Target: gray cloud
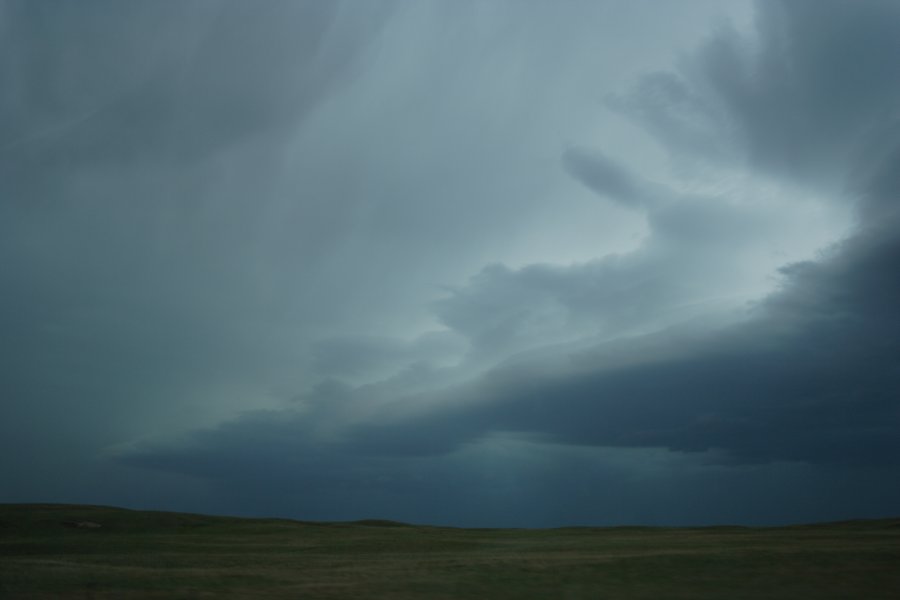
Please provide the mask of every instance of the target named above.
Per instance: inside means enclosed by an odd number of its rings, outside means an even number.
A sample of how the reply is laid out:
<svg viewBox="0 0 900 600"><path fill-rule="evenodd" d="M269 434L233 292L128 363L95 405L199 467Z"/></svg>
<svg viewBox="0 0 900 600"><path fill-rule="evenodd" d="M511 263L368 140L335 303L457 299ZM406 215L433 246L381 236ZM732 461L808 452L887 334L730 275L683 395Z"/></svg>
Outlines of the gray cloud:
<svg viewBox="0 0 900 600"><path fill-rule="evenodd" d="M516 432L556 443L611 447L662 447L681 452L719 452L720 461L743 463L791 461L837 465L896 465L899 434L892 389L897 390L894 306L899 292L889 265L896 264L897 243L890 226L867 224L851 239L831 251L832 257L785 267L783 287L755 308L750 319L711 333L697 332L689 326L608 342L590 349L557 347L554 360L515 359L462 386L410 402L421 409L389 411L348 427L342 445L363 456L441 454L499 431ZM444 324L467 336L475 347L500 346L506 351L528 345L514 336L546 341L555 332L584 326L583 316L609 320L616 328L646 322L648 315L678 300L677 286L695 287L717 270L733 267L740 238L751 240L760 230L743 224L746 215L717 200L672 196L648 212L652 235L636 253L575 267L530 266L517 271L491 266L435 307ZM701 79L657 75L641 84L631 101L646 123L668 138L671 148L693 147L698 138L675 128L673 110L687 124L686 110L705 123L716 110L749 131L726 140L748 150L761 169L776 170L765 150L786 141L774 132L797 116L771 101L753 104L760 94L773 98L815 96L840 84L826 80L820 36L847 17L849 53L861 60L888 42L877 35L863 38L854 33L868 26L869 8L856 13L847 6L807 31L810 4L786 4L761 9L762 49L740 59L760 61L756 89L726 88L733 73L720 68L716 55L738 52L736 35L724 32L683 68ZM816 169L825 171L849 132L870 133L853 115L868 96L858 90L839 102L831 100L806 113L804 130L793 130L787 152L800 156L805 149L825 148L782 166L800 180ZM630 205L642 197L639 180L604 157L572 150L565 155L566 167L590 188ZM883 176L873 178L868 203L895 192ZM664 105L645 105L658 100L657 84L683 100ZM877 76L870 83L879 102L892 90ZM704 126L716 136L735 130L718 123ZM793 65L809 78L798 80L781 65ZM881 173L896 172L896 164L883 162ZM692 257L698 260L695 280L690 277ZM748 138L757 123L763 131Z"/></svg>
<svg viewBox="0 0 900 600"><path fill-rule="evenodd" d="M722 467L658 449L627 450L537 443L512 435L495 435L436 456L411 456L400 459L348 453L346 448L310 441L285 422L285 415L259 415L227 426L228 435L196 436L195 445L158 448L129 454L126 463L150 472L160 470L203 478L215 495L228 499L229 508L326 520L353 519L372 514L406 521L471 526L545 526L634 523L659 524L734 523L765 524L841 518L850 504L858 517L889 513L900 494L896 486L885 486L881 468L867 471L838 467L824 468L792 463ZM736 497L753 504L752 512Z"/></svg>
<svg viewBox="0 0 900 600"><path fill-rule="evenodd" d="M686 452L725 451L724 459L738 462L797 461L834 464L897 465L900 431L896 405L898 320L893 310L900 292L892 273L900 249L892 225L886 224L842 244L831 259L786 267L785 287L762 303L748 321L710 334L676 329L569 353L559 366L548 367L545 361L513 363L490 372L461 395L477 399L448 406L425 418L419 415L379 427L370 425L350 437L367 441L370 450L402 448L404 452L431 452L438 446L459 444L497 430L530 433L561 443L633 447L663 447Z"/></svg>
<svg viewBox="0 0 900 600"><path fill-rule="evenodd" d="M0 4L0 80L11 92L0 97L0 262L3 351L0 426L11 500L56 499L318 518L383 517L471 525L545 525L595 522L771 522L882 515L897 502L896 310L897 83L893 73L900 21L893 3L759 2L756 36L723 27L669 71L648 75L607 103L659 139L675 167L664 177L617 116L596 117L573 100L618 89L633 70L672 51L652 28L661 21L674 37L696 38L708 25L688 9L629 2L554 5L302 2L97 3ZM841 215L842 205L857 219L846 240L805 261L840 229L818 214ZM640 35L616 37L610 25L631 24ZM780 287L762 299L780 265ZM633 65L609 66L634 51Z"/></svg>
<svg viewBox="0 0 900 600"><path fill-rule="evenodd" d="M275 1L258 8L230 1L181 3L93 2L88 4L65 2L7 2L3 8L7 25L3 38L7 90L3 118L5 167L14 173L28 169L27 159L76 167L85 162L151 160L180 162L203 156L246 138L274 129L286 133L293 119L299 118L345 79L357 49L349 44L336 45L328 39L339 11L339 3ZM376 17L375 3L365 10Z"/></svg>
<svg viewBox="0 0 900 600"><path fill-rule="evenodd" d="M679 498L688 480L707 487L732 486L728 492L701 494L685 502L694 510L665 510L662 522L712 522L751 518L766 522L801 519L798 498L823 494L834 502L820 507L822 518L835 518L852 505L854 511L890 511L885 499L900 495L895 477L900 436L896 399L899 322L894 313L900 290L890 273L900 257L894 226L865 231L833 250L832 258L786 267L783 288L759 306L751 320L714 333L673 330L563 354L550 363L544 359L507 364L470 383L448 390L443 399L431 393L413 399L427 404L426 408L376 411L360 420L338 419L335 432L318 430L327 420L307 413L258 415L194 437L190 445L137 450L125 457L130 464L206 477L230 487L241 473L258 473L254 484L264 490L291 482L305 492L317 490L308 510L320 515L359 515L367 510L351 498L385 497L381 515L422 514L425 520L470 524L493 518L518 524L554 506L559 515L541 517L554 524L609 518L556 496L556 491L582 489L585 499L597 500L597 490L615 488L617 502L659 492L670 484L655 474L637 486L604 462L617 453L667 447L673 454L655 450L679 474L680 484L665 492ZM519 480L505 488L493 481L479 482L468 448L491 448L496 435L510 435L537 453L526 460L548 467L520 467ZM786 495L777 508L771 491L754 493L768 508L743 517L710 502L736 503L735 492L750 482L767 489L777 481ZM444 502L425 514L390 506L389 498L420 504L439 497L452 498L466 489L460 501L479 502L479 510L448 513ZM495 516L484 509L482 484L501 497L526 494L522 515ZM338 396L318 393L333 411L371 401L371 390L346 388ZM344 513L328 507L333 491L345 490ZM256 468L230 470L242 457L260 461ZM562 448L597 448L598 455L581 449L583 464ZM841 494L852 479L861 483L854 499ZM516 463L501 454L496 467L506 473ZM619 467L636 474L647 465L642 460ZM578 482L554 476L554 472L579 472ZM271 448L272 454L260 455L260 448ZM698 459L673 459L677 453ZM585 468L594 475L580 480Z"/></svg>
<svg viewBox="0 0 900 600"><path fill-rule="evenodd" d="M0 3L0 198L0 254L2 346L0 428L9 493L20 499L62 490L78 495L99 483L97 450L150 430L164 431L197 424L214 412L221 418L270 384L273 372L296 360L275 337L272 315L281 301L273 280L283 267L265 262L277 240L259 241L261 229L271 233L271 197L282 183L280 161L293 131L320 103L353 78L359 56L382 15L374 2L351 18L341 17L338 3L272 2L254 10L243 2L10 2ZM311 229L327 236L327 228L311 222Z"/></svg>
<svg viewBox="0 0 900 600"><path fill-rule="evenodd" d="M450 331L435 331L423 334L411 340L374 336L346 336L323 339L316 342L312 347L313 363L316 372L328 377L348 377L359 376L369 379L385 373L391 373L412 364L434 365L454 363L465 348L464 339Z"/></svg>
<svg viewBox="0 0 900 600"><path fill-rule="evenodd" d="M769 274L772 248L759 244L760 239L781 236L795 224L747 202L737 202L725 196L679 194L661 185L644 184L623 168L585 161L580 168L593 169L591 177L604 178L609 174L613 183L607 188L590 187L605 194L624 194L628 203L636 201L635 190L642 187L652 200L643 203L648 231L637 249L574 265L533 264L515 270L498 263L484 268L464 286L451 287L447 296L432 304L441 323L470 340L474 360L488 360L492 357L545 344L592 336L602 338L647 332L702 314L710 321L741 309Z"/></svg>
<svg viewBox="0 0 900 600"><path fill-rule="evenodd" d="M439 447L437 431L452 445L497 430L531 433L564 443L630 447L657 446L693 453L724 449L727 460L753 462L788 460L833 464L896 465L900 435L895 397L897 360L895 307L898 293L891 265L897 262L896 213L896 154L886 153L883 140L870 136L870 127L855 120L853 106L829 101L807 116L835 135L834 140L800 135L791 143L845 147L848 131L831 131L835 117L856 125L854 140L877 143L877 153L855 149L853 160L867 160L868 181L858 180L859 166L844 170L863 215L860 226L851 238L829 250L828 256L784 267L782 288L756 307L748 320L712 333L694 333L690 325L602 345L590 351L577 346L553 350L564 358L549 364L546 357L497 368L459 394L478 399L437 411L428 424L414 416L417 429L433 432L422 445L423 453ZM613 311L594 294L585 305L620 324L626 320L615 308L641 311L640 298L653 298L647 313L666 305L666 291L685 281L691 246L706 252L726 252L722 266L734 264L741 228L736 214L709 201L697 205L675 199L649 214L652 234L646 247L662 244L664 260L648 260L638 251L621 271L629 277L641 273L671 273L672 279L650 293L627 294L613 304ZM858 14L844 6L813 32L805 30L812 6L797 2L775 21L769 8L762 8L764 55L781 51L779 64L823 59L820 35L842 24L851 32L846 41L851 56L884 61L879 52L888 41L884 25L874 29L871 39L857 34L872 22L871 5ZM582 180L598 191L633 199L637 185L621 168L579 156ZM513 285L500 286L512 297L529 300L496 302L496 312L508 319L520 313L512 308L544 296L567 299L567 286L556 283L519 292ZM415 452L415 435L404 445L400 431L413 426L402 421L369 432L373 443ZM710 81L731 75L710 68L711 56L720 43L736 43L732 34L725 32L684 68L701 70ZM809 88L794 92L813 95L837 82L824 82L820 64L800 63L804 73L810 72ZM830 168L832 155L821 149L816 163L798 167L790 174L800 178ZM770 95L795 82L789 74L775 70L759 85ZM616 289L608 280L571 268L566 273L581 284L593 280L604 294ZM491 315L484 307L492 293L484 292L465 304L474 315ZM879 102L894 89L878 78L869 82ZM736 115L751 91L729 99L729 110ZM898 28L893 6L882 6L882 19ZM777 35L783 28L801 27L791 35L788 49ZM699 270L711 276L716 260L701 260ZM524 282L541 267L530 267L515 274ZM706 98L711 92L701 87L684 91ZM493 270L493 281L512 277L512 273ZM470 317L445 320L465 326L474 319ZM863 102L866 95L857 90L846 97ZM762 152L762 138L744 143ZM528 331L525 324L513 323L510 332ZM881 207L876 219L865 208L875 205ZM763 119L763 115L741 113L744 120ZM681 139L669 142L678 148L691 145ZM635 322L646 323L648 317L642 314Z"/></svg>
<svg viewBox="0 0 900 600"><path fill-rule="evenodd" d="M856 184L852 177L870 161L882 158L870 154L890 140L897 121L896 106L900 93L894 57L900 56L900 45L896 33L900 10L895 2L880 0L858 4L834 0L823 2L804 0L793 2L760 2L756 5L758 41L725 28L674 72L660 72L647 76L629 93L611 98L610 105L633 116L664 142L680 161L697 154L704 160L747 160L753 167L814 185L823 181L828 186Z"/></svg>

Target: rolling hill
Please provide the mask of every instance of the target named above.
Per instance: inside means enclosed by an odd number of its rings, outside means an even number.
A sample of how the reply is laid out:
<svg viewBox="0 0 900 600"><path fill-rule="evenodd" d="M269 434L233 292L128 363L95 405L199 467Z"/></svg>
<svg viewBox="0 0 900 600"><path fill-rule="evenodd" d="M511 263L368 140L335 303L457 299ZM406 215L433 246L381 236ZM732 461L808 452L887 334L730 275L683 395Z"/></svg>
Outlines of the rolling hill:
<svg viewBox="0 0 900 600"><path fill-rule="evenodd" d="M771 528L725 527L685 528L618 527L609 528L577 527L554 529L467 529L411 525L381 520L336 523L226 517L93 506L40 504L0 504L0 598L233 598L526 599L791 598L838 598L895 599L900 589L900 519L856 521Z"/></svg>

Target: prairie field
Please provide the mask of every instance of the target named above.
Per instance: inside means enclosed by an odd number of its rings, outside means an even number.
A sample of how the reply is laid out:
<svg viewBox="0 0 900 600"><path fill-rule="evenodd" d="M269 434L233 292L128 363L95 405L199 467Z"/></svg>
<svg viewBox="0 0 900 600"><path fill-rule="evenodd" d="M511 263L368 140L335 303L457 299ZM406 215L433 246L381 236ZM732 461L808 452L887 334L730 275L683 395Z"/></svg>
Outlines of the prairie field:
<svg viewBox="0 0 900 600"><path fill-rule="evenodd" d="M386 521L328 523L222 517L89 506L37 504L0 505L0 598L168 599L172 598L427 599L804 599L896 599L900 593L900 519L857 521L772 528L718 527L695 528L587 527L551 529L467 529L410 525Z"/></svg>

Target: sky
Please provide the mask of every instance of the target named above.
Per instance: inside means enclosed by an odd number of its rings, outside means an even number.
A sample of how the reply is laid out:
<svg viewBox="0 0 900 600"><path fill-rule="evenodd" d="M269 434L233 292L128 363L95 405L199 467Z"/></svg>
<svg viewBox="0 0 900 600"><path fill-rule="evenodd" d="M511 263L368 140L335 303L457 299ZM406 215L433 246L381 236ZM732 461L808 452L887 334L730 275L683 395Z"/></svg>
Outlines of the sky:
<svg viewBox="0 0 900 600"><path fill-rule="evenodd" d="M896 516L900 493L900 4L892 0L265 0L0 0L0 502L59 502L314 520L386 519L453 526L546 527L573 525L764 525Z"/></svg>

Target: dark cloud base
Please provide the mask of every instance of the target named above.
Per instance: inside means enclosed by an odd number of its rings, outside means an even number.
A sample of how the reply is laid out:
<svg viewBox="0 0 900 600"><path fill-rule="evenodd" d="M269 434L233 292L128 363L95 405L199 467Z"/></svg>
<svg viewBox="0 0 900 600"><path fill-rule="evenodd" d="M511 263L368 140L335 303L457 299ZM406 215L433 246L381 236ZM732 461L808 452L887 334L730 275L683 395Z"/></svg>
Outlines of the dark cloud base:
<svg viewBox="0 0 900 600"><path fill-rule="evenodd" d="M493 518L515 526L535 522L528 513L544 514L542 523L609 522L629 494L658 496L663 491L694 509L647 506L629 515L633 522L787 522L807 519L885 514L900 493L898 480L900 449L900 346L900 321L894 313L900 299L900 284L894 274L900 251L896 230L886 224L877 231L866 231L836 248L831 259L789 267L783 289L766 300L750 321L713 335L680 336L670 331L625 347L597 348L571 355L571 369L541 374L540 366L524 364L504 366L455 392L457 404L416 415L367 423L341 432L341 438L323 443L309 414L259 414L195 436L187 446L139 450L124 458L128 464L203 477L219 485L296 498L309 494L318 499L297 502L315 515L352 517L375 512L396 518L417 513L420 520L485 525ZM634 484L627 472L641 473L640 447L669 459L668 476ZM500 432L516 436L529 451L512 459L490 441ZM483 484L471 448L481 448L495 465ZM605 370L605 357L631 352L633 365ZM808 496L810 480L826 499L813 509L795 499ZM484 494L517 504L522 512L514 515L481 499ZM638 456L634 465L611 468L604 455ZM446 498L477 504L478 509L452 511L445 508ZM760 505L744 505L748 481L754 481ZM571 507L563 498L574 489L584 501ZM331 512L337 500L321 498L346 494L343 511ZM600 502L603 510L590 511L590 502ZM772 499L784 496L780 511ZM493 481L511 478L503 488Z"/></svg>
<svg viewBox="0 0 900 600"><path fill-rule="evenodd" d="M368 390L348 390L326 410L250 416L194 436L187 445L138 449L123 458L128 464L192 474L229 488L257 489L294 498L305 491L317 499L301 506L313 515L354 517L371 514L428 521L508 524L631 521L638 522L765 522L879 514L900 496L900 302L897 161L883 137L900 87L888 71L898 51L900 24L896 3L796 2L759 4L760 49L749 51L735 33L723 32L699 52L681 73L649 75L630 97L613 104L636 117L681 156L745 162L763 173L831 186L836 172L853 192L860 221L853 235L816 260L783 267L780 289L758 304L745 321L711 332L687 325L588 347L557 347L548 357L512 359L464 385L410 399L412 409L382 412L356 425L344 425L323 443L322 417L361 405ZM620 321L614 310L628 305L609 295L610 285L629 289L628 278L643 280L654 259L627 258L567 272L536 266L517 273L497 267L484 271L471 286L435 307L446 324L486 351L514 347L509 337L526 335L548 299L577 316L579 300L612 304L600 313ZM573 149L563 157L567 170L591 189L655 219L655 245L677 253L683 246L649 187L602 154ZM646 458L611 466L608 456L636 456L646 451L669 462L645 482L635 484ZM520 320L500 329L485 311L511 305L524 310L504 313ZM495 470L479 485L480 460L495 460ZM503 449L504 435L518 440L520 456ZM629 515L621 506L634 503L644 507ZM665 289L642 296L660 299Z"/></svg>
<svg viewBox="0 0 900 600"><path fill-rule="evenodd" d="M176 438L133 442L133 432L156 399L234 370L263 381L277 352L263 349L278 333L266 316L283 308L276 285L266 293L254 238L267 224L245 197L274 189L288 132L352 77L370 38L355 34L337 45L325 35L339 20L338 5L313 2L221 3L216 16L187 4L5 2L1 14L17 28L3 30L0 75L12 93L2 95L0 129L8 141L0 149L0 276L7 293L0 300L4 330L3 395L17 400L0 407L4 470L15 475L17 502L36 489L65 500L321 519L383 518L455 525L540 526L575 524L758 524L886 516L900 505L900 123L900 5L892 1L772 0L757 4L758 39L723 29L671 71L651 74L606 104L655 135L678 167L730 168L793 184L851 211L857 221L848 237L813 260L782 266L779 288L726 326L709 311L686 321L669 317L672 307L739 286L747 274L737 264L780 219L722 197L679 194L643 178L604 150L570 147L559 166L594 193L646 219L648 234L637 250L576 265L489 266L430 307L448 331L403 341L364 335L327 338L312 345L310 365L324 380L283 410L257 411ZM274 246L297 261L327 254L340 211L315 198ZM468 350L457 367L447 366L466 344ZM28 455L33 475L16 462ZM108 17L123 29L102 26Z"/></svg>

